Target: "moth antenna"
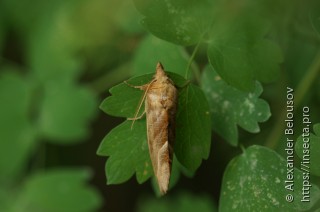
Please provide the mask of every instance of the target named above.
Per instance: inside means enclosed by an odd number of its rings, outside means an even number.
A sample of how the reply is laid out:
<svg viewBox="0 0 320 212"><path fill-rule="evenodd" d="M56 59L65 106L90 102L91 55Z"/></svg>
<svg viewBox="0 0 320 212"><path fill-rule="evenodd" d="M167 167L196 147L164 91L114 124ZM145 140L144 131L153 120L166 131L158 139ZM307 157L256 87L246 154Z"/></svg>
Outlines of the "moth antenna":
<svg viewBox="0 0 320 212"><path fill-rule="evenodd" d="M133 121L131 125L131 130L132 130L134 123L137 118L139 112L142 106L143 102L146 97L148 91L152 83L155 82L156 79L153 79L148 85L145 91L143 96L140 100L136 111L134 116Z"/></svg>

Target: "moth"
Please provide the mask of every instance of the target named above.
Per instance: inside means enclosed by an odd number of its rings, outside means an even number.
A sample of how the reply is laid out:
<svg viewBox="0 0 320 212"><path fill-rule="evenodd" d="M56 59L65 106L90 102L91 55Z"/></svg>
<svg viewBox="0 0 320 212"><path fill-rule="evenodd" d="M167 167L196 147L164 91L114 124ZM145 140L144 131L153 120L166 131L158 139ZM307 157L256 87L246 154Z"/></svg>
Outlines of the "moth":
<svg viewBox="0 0 320 212"><path fill-rule="evenodd" d="M134 118L128 118L129 120L133 120L132 125L133 126L135 120L142 118L145 113L146 115L147 133L147 137L150 157L152 162L153 170L157 180L160 192L162 195L167 192L171 173L173 154L173 145L175 138L175 119L177 108L177 89L171 79L167 76L161 63L159 62L156 67L156 72L151 81L144 85L138 86L134 86L127 83L129 86L143 90L144 94L136 112ZM145 103L145 110L139 118L138 116L139 111L144 101Z"/></svg>

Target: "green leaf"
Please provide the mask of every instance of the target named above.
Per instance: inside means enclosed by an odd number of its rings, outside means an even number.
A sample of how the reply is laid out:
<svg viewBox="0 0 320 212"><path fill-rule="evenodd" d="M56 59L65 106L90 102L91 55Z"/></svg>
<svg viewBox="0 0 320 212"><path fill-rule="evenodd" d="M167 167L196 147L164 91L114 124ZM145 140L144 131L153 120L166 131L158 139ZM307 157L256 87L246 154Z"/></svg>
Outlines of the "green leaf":
<svg viewBox="0 0 320 212"><path fill-rule="evenodd" d="M58 10L56 9L64 5L56 5L51 7L54 12L49 12L46 14L42 14L40 21L38 20L36 27L29 38L28 43L27 53L26 55L28 64L31 68L32 73L36 79L42 82L53 81L57 80L60 81L70 81L79 75L81 68L81 63L79 59L75 57L75 46L71 43L75 41L71 38L74 32L71 28L67 20L68 15L64 14L67 10L62 9Z"/></svg>
<svg viewBox="0 0 320 212"><path fill-rule="evenodd" d="M146 134L146 125L145 120L137 120L131 130L131 121L126 121L121 124L115 128L104 138L99 147L96 153L101 156L111 156L107 161L106 166L107 184L117 184L122 183L128 180L136 171L137 181L141 183L145 182L153 173L153 171L148 151L147 139Z"/></svg>
<svg viewBox="0 0 320 212"><path fill-rule="evenodd" d="M141 33L145 31L141 25L137 20L141 19L141 14L135 9L133 1L114 1L113 4L119 4L119 9L116 11L114 11L115 20L114 20L118 28L118 26L120 26L122 30L129 34L134 34ZM108 9L113 11L113 8L108 7Z"/></svg>
<svg viewBox="0 0 320 212"><path fill-rule="evenodd" d="M180 45L191 45L197 43L201 40L202 36L209 26L212 20L211 19L213 12L211 2L206 0L188 0L190 1L176 0L159 1L155 0L134 0L136 7L145 17L142 21L143 26L148 29L151 33L160 38Z"/></svg>
<svg viewBox="0 0 320 212"><path fill-rule="evenodd" d="M211 41L208 47L208 57L211 64L223 79L229 84L239 89L246 91L250 91L254 90L256 80L266 83L272 82L279 76L280 70L279 63L282 62L282 55L279 46L269 40L265 39L266 33L268 30L268 25L265 21L258 17L243 14L239 18L232 21L223 22L219 25L214 27L211 37Z"/></svg>
<svg viewBox="0 0 320 212"><path fill-rule="evenodd" d="M101 199L97 191L92 187L87 185L86 182L89 178L91 174L87 170L73 169L59 170L57 169L39 173L34 175L28 179L23 189L21 196L21 201L25 204L21 211L41 211L54 212L58 211L62 212L93 211L97 210L101 204Z"/></svg>
<svg viewBox="0 0 320 212"><path fill-rule="evenodd" d="M4 211L13 212L13 210L11 210L13 203L16 203L14 202L17 198L17 196L16 194L12 195L12 193L6 189L5 190L4 186L1 186L0 191L0 211Z"/></svg>
<svg viewBox="0 0 320 212"><path fill-rule="evenodd" d="M236 147L238 143L238 132L237 125L252 133L256 133L260 131L258 123L266 121L271 115L268 104L263 100L258 98L262 91L261 85L257 82L254 92L248 93L238 90L226 84L209 65L207 66L204 71L202 78L202 87L210 106L212 128L221 136L228 141L228 143Z"/></svg>
<svg viewBox="0 0 320 212"><path fill-rule="evenodd" d="M177 73L177 74L184 75L188 63L188 59L186 51L181 47L159 39L151 35L145 38L141 43L139 47L136 52L133 65L133 75L139 75L148 73L152 72L153 74L155 70L155 65L157 62L161 62L166 70Z"/></svg>
<svg viewBox="0 0 320 212"><path fill-rule="evenodd" d="M44 91L44 95L40 110L39 127L44 136L52 139L51 142L62 143L78 142L83 138L88 135L88 121L92 119L93 115L95 114L96 100L95 96L86 88L67 83L54 82L50 83L48 82L45 86Z"/></svg>
<svg viewBox="0 0 320 212"><path fill-rule="evenodd" d="M179 98L178 109L176 120L176 130L175 153L177 157L181 164L192 172L194 172L200 165L203 159L207 159L209 155L210 150L211 138L211 134L210 109L207 101L204 94L200 88L191 84L187 87L183 88L179 94Z"/></svg>
<svg viewBox="0 0 320 212"><path fill-rule="evenodd" d="M220 212L229 211L304 211L309 209L320 199L320 189L315 185L311 183L310 192L310 202L301 202L302 196L302 188L303 176L302 172L295 168L294 171L294 193L284 188L291 183L285 183L287 175L287 171L290 167L287 168L287 161L274 151L265 147L259 146L251 146L240 155L233 159L228 165L223 177L219 209ZM294 198L294 202L286 202L286 194L292 194Z"/></svg>
<svg viewBox="0 0 320 212"><path fill-rule="evenodd" d="M97 0L92 1L57 1L44 3L40 2L34 2L38 7L34 8L32 3L27 4L23 3L18 4L14 3L9 6L13 13L17 13L16 17L22 17L23 26L19 28L26 28L31 31L28 34L23 31L23 35L27 38L27 46L26 61L31 68L33 75L41 82L57 80L62 81L69 81L79 77L84 68L84 55L89 48L91 52L94 47L106 45L107 40L113 38L115 23L115 14L119 14L119 1L112 2L112 8L108 2ZM25 14L25 11L33 10L32 14Z"/></svg>
<svg viewBox="0 0 320 212"><path fill-rule="evenodd" d="M139 202L137 211L142 212L165 212L169 211L182 212L192 212L196 211L207 212L213 212L217 211L217 210L214 203L213 203L212 199L207 196L203 195L196 195L185 192L180 192L179 194L174 196L169 199L169 198L164 197L160 199L150 198L143 199L143 200Z"/></svg>
<svg viewBox="0 0 320 212"><path fill-rule="evenodd" d="M313 174L317 176L320 176L320 168L319 164L314 161L320 161L320 124L318 123L313 126L314 132L315 134L311 133L308 125L303 130L303 135L299 136L295 145L295 149L297 154L302 160L302 162L300 166L302 170L306 170ZM305 160L302 159L305 158Z"/></svg>
<svg viewBox="0 0 320 212"><path fill-rule="evenodd" d="M208 157L210 149L210 133L211 135L210 123L209 106L201 89L193 85L189 85L180 89L179 96L178 110L176 118L176 137L174 149L177 158L182 165L193 173L200 165L202 160ZM106 164L106 172L108 184L122 183L127 180L136 172L138 182L141 183L148 179L153 173L150 161L147 144L147 136L145 118L135 121L132 131L130 128L131 122L127 121L112 130L103 140L98 150L97 155L110 156ZM123 83L110 89L112 96L103 101L100 109L111 115L123 117L133 117L139 101L143 93ZM135 85L141 85L151 81L152 75L148 74L128 80L128 83ZM186 80L180 76L173 73L167 73L178 88L186 84ZM142 108L140 113L144 110Z"/></svg>
<svg viewBox="0 0 320 212"><path fill-rule="evenodd" d="M13 180L15 176L21 172L26 162L26 158L30 155L35 144L35 131L29 119L31 106L32 94L32 87L30 82L26 79L21 78L20 76L11 69L5 68L0 76L0 132L0 148L1 152L0 157L0 182L7 182Z"/></svg>

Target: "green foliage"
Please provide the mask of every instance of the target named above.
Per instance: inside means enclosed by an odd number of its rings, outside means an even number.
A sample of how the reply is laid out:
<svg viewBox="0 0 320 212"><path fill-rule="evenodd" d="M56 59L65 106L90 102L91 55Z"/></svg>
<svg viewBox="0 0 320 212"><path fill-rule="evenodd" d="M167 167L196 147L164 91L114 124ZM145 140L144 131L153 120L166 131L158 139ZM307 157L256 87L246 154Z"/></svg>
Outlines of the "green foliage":
<svg viewBox="0 0 320 212"><path fill-rule="evenodd" d="M63 169L53 167L84 163L99 164L93 154L101 134L109 131L99 146L97 154L108 157L105 168L107 184L118 184L127 181L134 175L139 183L145 183L150 177L156 196L159 192L148 153L145 118L136 121L131 130L132 121L127 120L117 126L113 118L104 124L104 118L98 118L98 97L105 96L99 92L109 90L112 95L104 100L99 108L109 115L124 118L133 117L143 94L141 90L130 87L122 82L134 74L128 83L138 85L149 83L153 76L156 63L160 61L179 90L175 152L169 187L191 185L195 191L203 186L212 191L221 187L220 196L216 193L220 211L272 211L319 211L319 143L320 129L319 124L315 124L309 134L309 152L304 147L306 141L298 129L303 129L300 108L304 105L310 107L310 119L313 123L320 123L319 99L320 41L320 5L318 0L313 0L302 3L298 1L254 0L132 0L31 1L1 0L0 5L0 211L98 211L102 201L95 188L88 184L91 174L90 170L67 167ZM138 211L216 211L215 200L196 194L181 193L175 197L176 188L160 199L140 199ZM286 87L294 88L294 125L295 133L292 137L295 141L294 200L290 205L285 199L286 161L282 158L286 144L283 139L286 113ZM119 207L119 202L132 202L132 195L121 195L121 201L113 199L113 190L107 188L106 203L108 209ZM301 203L301 184L305 175L311 178L310 203ZM311 153L307 173L301 163L306 153ZM104 172L102 167L93 184L100 184ZM234 158L234 147L242 147L243 153ZM191 180L180 180L182 175L195 178ZM207 163L196 173L202 162L207 159ZM222 187L217 179L224 174ZM249 144L257 144L266 146L255 146L245 147ZM145 108L143 103L139 116ZM229 161L227 168L222 165ZM209 155L211 149L215 154ZM86 144L79 143L91 140ZM65 147L71 144L78 146Z"/></svg>
<svg viewBox="0 0 320 212"><path fill-rule="evenodd" d="M163 2L153 0L149 1L143 0L135 0L137 9L145 16L142 23L151 33L160 38L181 45L190 45L206 41L208 42L208 58L211 64L223 79L231 85L243 90L249 91L253 91L256 79L262 82L270 82L275 80L279 74L279 64L282 60L281 52L278 46L269 40L264 39L269 28L267 22L268 18L256 12L264 10L259 7L255 7L254 3L250 1L244 2L234 14L223 13L228 9L228 3L232 4L232 1L227 1L223 3L202 0L200 1L190 0L187 4L183 1L168 0Z"/></svg>
<svg viewBox="0 0 320 212"><path fill-rule="evenodd" d="M0 136L0 147L1 151L0 158L0 168L1 172L0 179L0 183L6 182L6 180L11 179L22 171L26 159L30 154L35 144L35 130L31 124L31 120L28 119L29 107L32 95L31 90L32 88L29 82L24 81L18 74L11 72L7 68L7 72L2 73L0 77L0 115L1 119L0 124L1 131ZM14 152L15 157L11 157ZM10 161L10 165L8 165L8 161Z"/></svg>
<svg viewBox="0 0 320 212"><path fill-rule="evenodd" d="M97 111L97 95L78 79L82 73L85 62L83 58L79 57L79 51L94 45L100 41L93 31L94 26L86 28L92 33L90 39L87 38L88 34L81 33L84 25L85 10L82 11L81 20L72 18L84 5L88 6L88 1L71 2L57 1L49 1L45 3L38 1L22 2L5 0L0 3L0 103L0 202L0 211L92 211L98 209L101 205L101 199L96 189L87 184L90 177L88 170L68 168L64 170L50 170L49 164L56 163L47 158L46 154L52 146L46 149L48 143L64 145L79 143L85 140L90 132L89 125ZM101 19L106 13L101 9L100 13L95 10L95 18L91 19L96 25L107 23ZM95 0L90 6L102 8L102 2ZM99 30L99 34L105 36L109 30ZM60 161L58 152L54 157L56 161ZM74 25L80 21L82 26Z"/></svg>
<svg viewBox="0 0 320 212"><path fill-rule="evenodd" d="M316 176L320 176L320 166L314 161L320 161L320 124L318 123L313 126L313 128L314 134L310 132L310 129L308 128L305 129L303 135L299 136L295 145L295 149L297 153L297 155L303 160L305 156L305 161L303 161L307 167L303 167L305 168L309 171L310 168L310 173L316 175Z"/></svg>
<svg viewBox="0 0 320 212"><path fill-rule="evenodd" d="M76 170L70 169L53 170L43 173L38 173L31 177L27 180L19 197L17 200L23 203L25 208L21 208L22 211L32 210L33 211L62 211L70 212L73 211L90 211L93 209L98 208L101 203L101 199L97 192L85 183L90 177L90 171L83 169Z"/></svg>
<svg viewBox="0 0 320 212"><path fill-rule="evenodd" d="M267 23L260 22L254 17L245 17L245 20L237 19L231 23L223 23L222 27L218 26L212 31L213 37L208 46L208 57L211 64L223 79L231 85L242 90L253 91L255 87L255 81L258 80L262 82L271 82L277 79L280 71L279 64L282 60L282 55L279 47L274 43L264 38L267 31L266 27Z"/></svg>
<svg viewBox="0 0 320 212"><path fill-rule="evenodd" d="M88 133L87 124L94 114L94 109L96 106L96 100L94 95L88 89L67 83L63 83L59 81L40 84L31 76L27 77L23 77L18 74L19 69L7 66L1 76L0 83L0 102L1 100L0 111L1 119L0 126L2 130L0 137L1 141L0 145L3 152L0 157L0 166L2 170L0 181L5 181L9 179L13 179L19 175L39 140L46 139L53 143L67 144L81 141ZM12 158L13 151L17 156ZM11 161L10 166L6 161Z"/></svg>
<svg viewBox="0 0 320 212"><path fill-rule="evenodd" d="M184 71L187 66L188 60L188 56L186 52L183 48L165 41L159 39L155 37L150 35L143 40L139 46L135 55L133 66L132 74L137 75L148 73L154 73L155 64L160 61L165 66L163 67L168 67L168 71L178 73L176 74L184 75ZM150 59L146 60L147 55Z"/></svg>
<svg viewBox="0 0 320 212"><path fill-rule="evenodd" d="M59 83L47 83L44 89L44 94L42 106L40 110L39 119L38 123L41 129L40 129L43 134L54 139L53 142L57 142L66 143L65 139L70 142L77 142L88 134L87 123L95 113L96 101L95 97L88 89L76 85Z"/></svg>
<svg viewBox="0 0 320 212"><path fill-rule="evenodd" d="M222 185L219 207L219 211L251 211L255 210L260 211L305 211L311 208L320 198L320 189L314 184L311 185L310 190L311 195L310 203L306 204L300 201L302 198L302 180L303 176L302 172L295 168L294 171L294 193L285 189L284 186L283 179L287 172L287 161L273 151L268 148L254 145L246 149L243 153L232 160L228 165L224 174ZM290 193L292 193L295 199L292 203L285 201L285 196Z"/></svg>
<svg viewBox="0 0 320 212"><path fill-rule="evenodd" d="M207 159L210 148L210 124L209 107L205 97L200 88L193 85L186 85L187 81L178 75L169 72L168 74L178 88L180 87L178 108L176 120L176 138L174 147L176 156L178 160L184 167L193 172L200 166L202 159ZM131 121L126 121L111 131L103 140L99 147L97 154L104 156L111 156L106 163L106 172L108 184L112 184L121 183L127 180L136 172L137 179L139 183L146 181L149 177L153 175L147 144L146 124L144 119L135 121L131 130ZM143 93L137 89L131 87L124 83L122 83L110 89L112 96L105 99L101 105L101 109L108 114L116 116L132 118L135 112L134 105L138 105ZM128 83L134 85L143 85L151 80L153 74L149 74L129 79ZM143 106L141 110L145 110Z"/></svg>
<svg viewBox="0 0 320 212"><path fill-rule="evenodd" d="M0 192L0 211L11 211L13 212L18 211L46 211L50 212L59 211L90 211L99 207L101 203L101 198L95 190L86 184L86 182L91 175L89 171L85 169L74 169L71 168L67 169L57 169L46 172L40 172L30 176L23 182L22 189L17 191L15 190L9 192L2 190L3 193Z"/></svg>
<svg viewBox="0 0 320 212"><path fill-rule="evenodd" d="M211 23L211 11L212 6L210 1L202 0L189 0L187 4L184 0L175 1L171 0L167 1L145 0L134 0L136 7L145 17L142 21L142 25L146 27L150 32L162 39L181 45L191 45L197 43L202 38L203 34L207 29Z"/></svg>
<svg viewBox="0 0 320 212"><path fill-rule="evenodd" d="M142 200L142 198L138 207L138 212L147 212L151 211L158 212L165 212L169 211L182 212L191 212L195 211L208 212L214 212L218 210L216 208L209 197L202 195L193 195L189 193L185 192L182 192L177 195L176 195L171 198L153 199L149 198Z"/></svg>
<svg viewBox="0 0 320 212"><path fill-rule="evenodd" d="M4 187L0 189L0 211L79 211L79 208L84 211L89 211L93 209L98 208L101 203L98 193L91 187L83 185L89 176L87 172L83 170L75 171L68 170L64 171L51 171L47 173L43 173L26 180L25 186L17 185L13 189L13 185L26 169L25 166L34 151L39 144L41 138L50 138L51 143L56 143L67 144L82 141L77 139L85 137L86 131L86 123L91 116L95 105L95 99L91 93L85 89L76 89L66 85L57 86L54 82L45 84L46 89L41 92L36 88L37 83L30 78L24 78L18 74L17 69L7 67L5 73L2 73L0 80L0 112L1 120L0 125L1 129L0 140L1 158L0 167L1 171L0 182ZM80 114L74 114L76 110ZM20 187L20 191L16 189Z"/></svg>
<svg viewBox="0 0 320 212"><path fill-rule="evenodd" d="M221 136L234 146L238 145L238 134L237 125L252 133L258 133L260 130L257 122L262 122L267 120L271 114L268 104L263 100L258 98L262 91L261 85L257 82L254 92L248 93L238 90L226 84L209 65L204 70L202 77L202 88L204 91L209 102L210 107L212 128Z"/></svg>
<svg viewBox="0 0 320 212"><path fill-rule="evenodd" d="M177 129L176 132L175 149L175 153L177 157L181 164L192 172L194 172L200 165L203 159L207 159L209 155L211 139L210 140L211 128L209 106L205 97L201 89L193 85L189 85L180 92L179 97L178 109L176 119L177 119L176 124Z"/></svg>
<svg viewBox="0 0 320 212"><path fill-rule="evenodd" d="M300 70L306 70L316 52L314 46L303 46L306 56L299 60L301 56L298 50L303 43L298 39L288 42L287 20L291 19L291 9L298 7L295 3L288 9L288 2L264 1L257 2L252 0L238 1L229 0L225 1L184 1L168 0L164 1L150 0L134 0L135 6L143 17L141 22L145 29L158 38L147 35L139 44L133 60L132 74L143 76L131 78L128 82L134 85L142 85L150 82L155 64L159 61L163 63L177 87L183 86L186 81L182 79L180 84L178 75L187 77L192 82L179 90L176 137L174 149L175 156L172 174L173 187L184 168L193 174L201 164L202 160L209 158L211 129L216 132L230 145L237 146L245 140L254 143L265 142L265 135L270 135L270 139L275 138L277 144L284 125L275 124L277 129L270 130L273 126L267 123L259 126L260 122L266 122L271 116L269 101L278 107L280 99L284 99L277 89L282 89L281 85L272 89L263 86L267 83L274 82L281 77L280 63L285 60L286 68L294 71L285 76L295 83L303 77L309 80L303 81L309 89L320 65L316 56L314 68L306 75ZM236 208L240 211L275 211L312 210L319 206L319 185L312 184L313 195L309 204L304 204L298 201L301 195L302 172L295 168L295 202L290 204L285 201L286 191L283 184L286 168L286 162L277 152L262 146L252 146L247 149L243 147L243 154L234 158L229 164L224 174L219 207L221 211L232 211ZM98 155L109 156L106 165L107 183L122 183L135 174L140 184L153 175L148 152L146 136L145 118L135 122L133 129L130 129L131 121L126 121L115 128L104 138L98 150ZM121 83L110 89L111 97L106 98L100 107L107 114L124 118L133 117L137 106L141 100L143 92ZM170 203L154 204L147 201L138 209L143 210L181 210ZM313 37L317 33L318 11L309 5L304 10L312 10L309 19L313 32L303 35ZM300 99L307 92L300 85L297 92ZM239 132L238 126L250 133L261 133L256 136ZM310 172L317 175L318 167L315 162ZM293 52L290 42L295 42L299 44ZM312 134L310 143L316 148L315 138ZM265 89L268 102L264 100L262 94ZM318 160L315 150L312 160ZM144 111L143 103L138 116ZM297 154L301 156L301 150L297 147ZM188 77L191 69L193 76ZM278 114L282 118L286 114ZM275 120L283 124L283 120ZM265 144L271 146L269 140ZM288 79L284 78L282 84ZM156 184L154 178L152 184Z"/></svg>
<svg viewBox="0 0 320 212"><path fill-rule="evenodd" d="M145 136L146 128L145 122L139 121L136 122L133 129L131 129L131 121L126 121L120 125L112 130L103 140L98 149L97 154L103 156L112 156L107 160L106 166L107 184L115 184L122 183L126 181L136 172L137 182L142 183L145 181L151 176L153 172L151 163L150 158L148 154L148 150L147 141Z"/></svg>

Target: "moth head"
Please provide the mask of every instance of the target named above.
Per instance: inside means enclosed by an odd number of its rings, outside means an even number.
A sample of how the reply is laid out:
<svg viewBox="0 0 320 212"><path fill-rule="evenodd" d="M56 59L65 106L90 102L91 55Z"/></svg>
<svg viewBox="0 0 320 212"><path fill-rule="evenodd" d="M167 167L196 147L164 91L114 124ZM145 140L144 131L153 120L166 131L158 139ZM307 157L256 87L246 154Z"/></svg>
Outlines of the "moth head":
<svg viewBox="0 0 320 212"><path fill-rule="evenodd" d="M159 62L158 61L156 68L156 72L154 77L158 80L156 81L165 81L167 78L167 76L161 63Z"/></svg>

